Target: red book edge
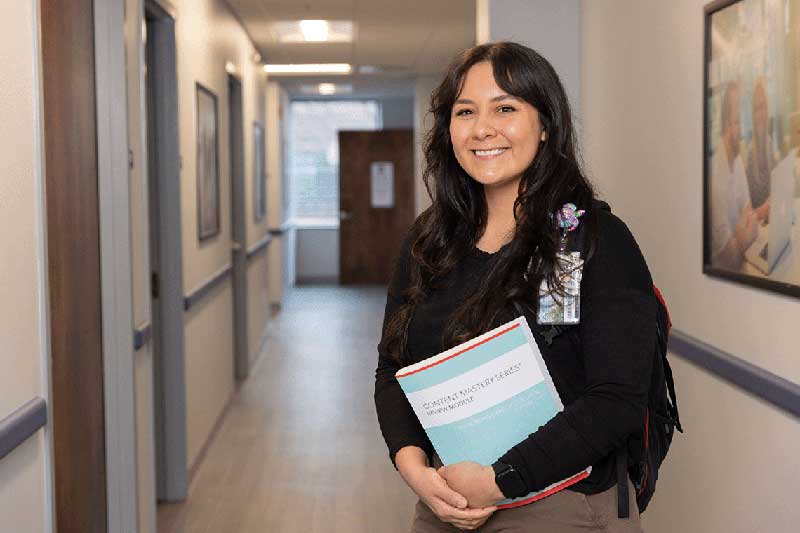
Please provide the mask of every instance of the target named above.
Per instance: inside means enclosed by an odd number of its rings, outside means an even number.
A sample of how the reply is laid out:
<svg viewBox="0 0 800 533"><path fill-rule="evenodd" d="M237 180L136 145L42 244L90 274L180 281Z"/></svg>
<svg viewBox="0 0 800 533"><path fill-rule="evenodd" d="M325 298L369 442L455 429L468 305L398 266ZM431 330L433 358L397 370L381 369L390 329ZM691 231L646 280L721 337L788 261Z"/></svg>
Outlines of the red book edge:
<svg viewBox="0 0 800 533"><path fill-rule="evenodd" d="M498 505L496 509L504 509L517 507L531 503L545 498L568 487L589 476L589 472L583 471L582 472L543 492L538 493L530 498L506 504Z"/></svg>

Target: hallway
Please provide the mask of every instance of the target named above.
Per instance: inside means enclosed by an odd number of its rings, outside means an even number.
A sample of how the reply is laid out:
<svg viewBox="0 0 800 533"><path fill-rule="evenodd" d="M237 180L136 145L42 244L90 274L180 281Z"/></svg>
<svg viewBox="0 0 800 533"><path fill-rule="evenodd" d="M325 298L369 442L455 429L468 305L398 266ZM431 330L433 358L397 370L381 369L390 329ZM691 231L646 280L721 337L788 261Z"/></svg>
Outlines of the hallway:
<svg viewBox="0 0 800 533"><path fill-rule="evenodd" d="M250 377L239 388L192 481L186 503L158 506L158 533L241 533L408 532L415 499L392 466L378 428L372 395L385 293L383 288L295 288L287 292L283 309L270 323L265 347Z"/></svg>

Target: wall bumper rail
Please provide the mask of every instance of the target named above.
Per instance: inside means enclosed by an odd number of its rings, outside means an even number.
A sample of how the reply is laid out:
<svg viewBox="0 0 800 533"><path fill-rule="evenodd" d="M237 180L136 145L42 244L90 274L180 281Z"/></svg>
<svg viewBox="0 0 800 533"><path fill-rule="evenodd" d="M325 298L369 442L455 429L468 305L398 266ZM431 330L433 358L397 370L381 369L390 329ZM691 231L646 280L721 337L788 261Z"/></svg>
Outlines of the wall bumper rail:
<svg viewBox="0 0 800 533"><path fill-rule="evenodd" d="M770 403L799 418L800 418L800 385L795 383L699 340L683 332L673 328L669 338L669 351L687 360L713 374L733 384L760 399Z"/></svg>
<svg viewBox="0 0 800 533"><path fill-rule="evenodd" d="M273 239L272 233L268 233L265 237L261 239L248 248L246 254L247 260L251 260L266 249Z"/></svg>
<svg viewBox="0 0 800 533"><path fill-rule="evenodd" d="M184 297L184 310L187 311L193 307L202 299L212 291L215 287L223 282L231 273L232 269L232 265L228 264L201 284L189 294Z"/></svg>
<svg viewBox="0 0 800 533"><path fill-rule="evenodd" d="M24 442L47 423L47 408L46 401L40 397L36 397L20 407L0 421L0 460Z"/></svg>

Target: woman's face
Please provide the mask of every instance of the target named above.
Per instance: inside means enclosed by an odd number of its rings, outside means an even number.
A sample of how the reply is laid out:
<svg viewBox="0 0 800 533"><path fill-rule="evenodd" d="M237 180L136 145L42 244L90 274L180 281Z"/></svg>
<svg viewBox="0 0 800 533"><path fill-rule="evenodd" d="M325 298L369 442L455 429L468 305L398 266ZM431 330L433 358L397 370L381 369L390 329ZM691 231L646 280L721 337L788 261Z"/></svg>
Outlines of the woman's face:
<svg viewBox="0 0 800 533"><path fill-rule="evenodd" d="M450 135L456 158L467 174L486 187L518 186L522 174L530 165L535 158L542 135L538 112L531 104L519 98L509 95L496 84L489 61L475 64L467 72L462 89L453 105L450 126Z"/></svg>

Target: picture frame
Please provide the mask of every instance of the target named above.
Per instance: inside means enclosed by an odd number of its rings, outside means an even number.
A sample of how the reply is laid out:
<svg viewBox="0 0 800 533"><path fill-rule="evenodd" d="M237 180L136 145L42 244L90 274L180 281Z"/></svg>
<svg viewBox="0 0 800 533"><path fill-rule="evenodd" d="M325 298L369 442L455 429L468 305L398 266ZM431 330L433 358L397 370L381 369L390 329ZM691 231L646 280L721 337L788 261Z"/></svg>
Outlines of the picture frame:
<svg viewBox="0 0 800 533"><path fill-rule="evenodd" d="M255 222L260 222L264 217L266 213L266 184L265 133L264 126L256 120L253 124L253 180L252 184L253 196L253 210Z"/></svg>
<svg viewBox="0 0 800 533"><path fill-rule="evenodd" d="M220 189L219 166L219 126L217 96L209 89L196 82L196 170L198 237L199 241L203 241L215 236L220 232Z"/></svg>
<svg viewBox="0 0 800 533"><path fill-rule="evenodd" d="M703 138L703 272L708 275L800 298L800 69L796 65L800 64L800 0L718 0L705 5L704 12Z"/></svg>

